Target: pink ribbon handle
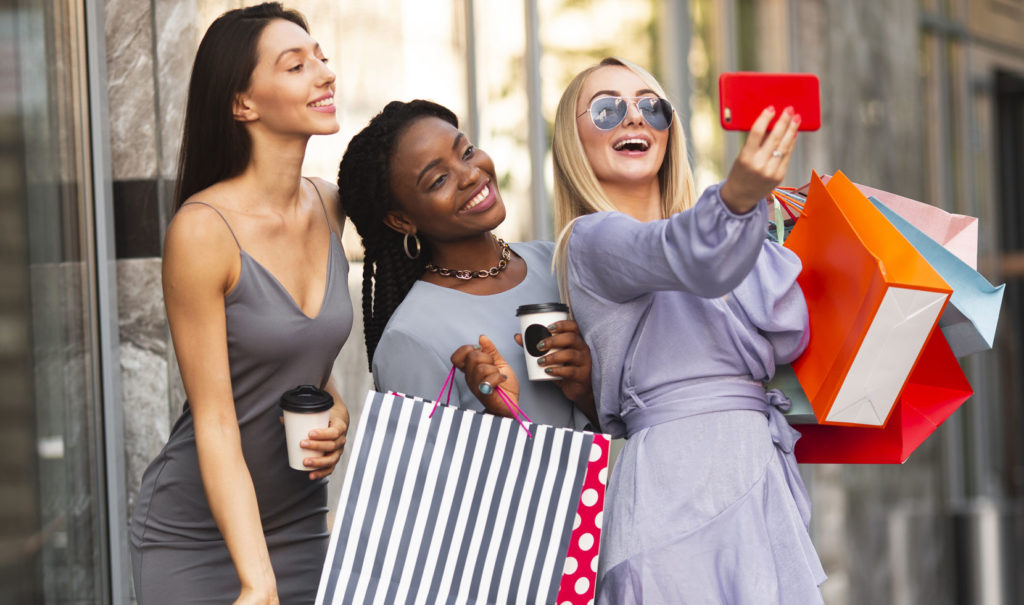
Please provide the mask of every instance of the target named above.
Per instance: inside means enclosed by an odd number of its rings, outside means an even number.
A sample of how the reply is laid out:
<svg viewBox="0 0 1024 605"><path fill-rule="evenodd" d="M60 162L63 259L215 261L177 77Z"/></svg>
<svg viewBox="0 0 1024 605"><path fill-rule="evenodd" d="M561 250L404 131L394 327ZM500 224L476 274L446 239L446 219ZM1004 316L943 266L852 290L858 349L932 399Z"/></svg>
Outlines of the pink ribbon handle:
<svg viewBox="0 0 1024 605"><path fill-rule="evenodd" d="M514 418L520 425L530 438L534 438L532 434L520 418L520 414L529 423L533 422L500 386L495 389L499 396L506 404L509 408Z"/></svg>
<svg viewBox="0 0 1024 605"><path fill-rule="evenodd" d="M532 434L523 422L523 419L532 424L532 421L502 388L498 387L496 389L499 396L508 407L514 418L520 425L530 438L534 438ZM454 375L457 368L453 365L450 370L438 396L434 399L434 404L428 417L431 419L439 404L442 396L447 392L444 405L450 405L450 401L451 393L454 387Z"/></svg>
<svg viewBox="0 0 1024 605"><path fill-rule="evenodd" d="M428 418L432 418L433 414L436 410L442 395L444 395L447 388L447 396L445 401L445 405L450 405L450 398L454 383L454 376L456 369L453 364L440 391L434 401L434 405L428 417Z"/></svg>

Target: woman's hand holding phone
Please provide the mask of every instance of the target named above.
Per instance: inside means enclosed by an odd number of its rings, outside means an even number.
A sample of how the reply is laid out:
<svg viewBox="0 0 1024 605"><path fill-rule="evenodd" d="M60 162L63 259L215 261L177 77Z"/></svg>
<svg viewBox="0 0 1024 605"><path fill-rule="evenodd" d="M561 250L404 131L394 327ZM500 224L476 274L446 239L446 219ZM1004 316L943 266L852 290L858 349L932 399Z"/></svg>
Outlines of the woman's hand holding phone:
<svg viewBox="0 0 1024 605"><path fill-rule="evenodd" d="M767 133L767 127L777 113L773 106L764 109L754 124L720 191L721 198L729 209L738 214L743 214L753 209L760 200L766 197L780 184L786 173L801 121L801 116L794 113L792 107L785 107L771 131Z"/></svg>

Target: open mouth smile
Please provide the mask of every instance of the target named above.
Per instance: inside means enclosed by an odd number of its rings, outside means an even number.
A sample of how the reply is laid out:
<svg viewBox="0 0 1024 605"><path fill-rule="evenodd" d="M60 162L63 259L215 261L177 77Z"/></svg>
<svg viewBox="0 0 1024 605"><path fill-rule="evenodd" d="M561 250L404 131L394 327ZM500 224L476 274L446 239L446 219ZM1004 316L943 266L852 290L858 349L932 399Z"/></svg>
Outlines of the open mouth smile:
<svg viewBox="0 0 1024 605"><path fill-rule="evenodd" d="M460 212L467 212L471 211L483 202L488 199L491 193L490 185L485 185L481 190L460 209Z"/></svg>
<svg viewBox="0 0 1024 605"><path fill-rule="evenodd" d="M651 144L646 140L642 138L627 138L618 141L613 144L613 149L617 151L642 152L647 151Z"/></svg>
<svg viewBox="0 0 1024 605"><path fill-rule="evenodd" d="M306 105L309 107L318 110L334 110L334 97L332 93Z"/></svg>

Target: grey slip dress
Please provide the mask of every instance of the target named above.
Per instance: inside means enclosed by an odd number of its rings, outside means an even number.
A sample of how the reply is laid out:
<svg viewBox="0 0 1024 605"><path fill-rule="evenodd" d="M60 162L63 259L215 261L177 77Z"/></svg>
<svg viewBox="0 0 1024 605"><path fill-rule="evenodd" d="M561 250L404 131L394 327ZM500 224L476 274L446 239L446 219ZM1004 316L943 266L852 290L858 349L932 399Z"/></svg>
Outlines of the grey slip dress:
<svg viewBox="0 0 1024 605"><path fill-rule="evenodd" d="M274 276L239 245L241 268L236 287L225 296L226 330L231 380L243 452L255 489L262 525L276 577L280 602L290 604L313 603L328 543L327 512L327 479L311 481L306 472L289 469L278 400L282 393L301 384L326 385L334 362L352 327L353 312L347 286L348 265L340 240L323 208L330 232L328 272L321 308L316 316L308 317ZM226 544L211 514L199 472L193 417L187 404L173 427L166 445L145 471L130 523L130 541L135 588L140 605L230 603L239 595L239 580ZM217 212L231 231L228 221L213 205L205 204Z"/></svg>

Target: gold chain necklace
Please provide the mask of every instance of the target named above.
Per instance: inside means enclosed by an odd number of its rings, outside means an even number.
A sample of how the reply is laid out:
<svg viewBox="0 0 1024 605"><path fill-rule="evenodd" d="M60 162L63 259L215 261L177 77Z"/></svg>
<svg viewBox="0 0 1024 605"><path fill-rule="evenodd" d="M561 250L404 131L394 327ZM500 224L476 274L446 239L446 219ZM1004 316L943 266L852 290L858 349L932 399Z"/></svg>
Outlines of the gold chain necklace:
<svg viewBox="0 0 1024 605"><path fill-rule="evenodd" d="M446 277L451 277L462 280L470 280L474 278L481 278L496 277L506 269L511 258L511 253L509 245L502 239L492 235L497 242L501 247L501 252L500 259L497 265L490 268L481 270L451 269L442 267L438 267L430 263L426 264L425 270Z"/></svg>

